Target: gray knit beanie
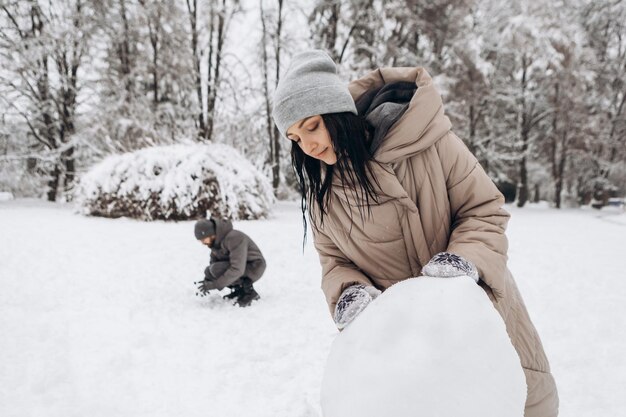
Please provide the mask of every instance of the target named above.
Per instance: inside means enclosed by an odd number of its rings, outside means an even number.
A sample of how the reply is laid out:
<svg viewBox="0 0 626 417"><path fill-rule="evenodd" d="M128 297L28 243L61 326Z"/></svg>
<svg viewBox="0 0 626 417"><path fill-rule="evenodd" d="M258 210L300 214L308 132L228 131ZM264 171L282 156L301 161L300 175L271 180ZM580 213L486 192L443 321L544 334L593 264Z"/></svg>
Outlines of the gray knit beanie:
<svg viewBox="0 0 626 417"><path fill-rule="evenodd" d="M216 227L215 222L211 219L202 219L195 222L194 232L196 239L200 240L205 238L209 236L212 236L216 234Z"/></svg>
<svg viewBox="0 0 626 417"><path fill-rule="evenodd" d="M310 50L296 54L293 58L289 67L280 80L273 97L273 118L281 134L285 136L288 128L301 119L320 114L347 112L357 113L356 106L347 86L338 76L336 66L327 53L321 50Z"/></svg>

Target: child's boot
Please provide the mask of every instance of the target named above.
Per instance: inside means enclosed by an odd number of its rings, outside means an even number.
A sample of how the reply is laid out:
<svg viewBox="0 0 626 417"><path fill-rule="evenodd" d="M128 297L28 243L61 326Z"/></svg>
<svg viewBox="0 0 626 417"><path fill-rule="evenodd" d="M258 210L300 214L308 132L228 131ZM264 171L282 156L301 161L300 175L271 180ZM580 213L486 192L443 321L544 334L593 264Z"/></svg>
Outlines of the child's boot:
<svg viewBox="0 0 626 417"><path fill-rule="evenodd" d="M256 291L253 286L252 280L247 277L241 277L241 283L242 290L235 303L241 307L246 307L250 305L254 301L260 299L259 295Z"/></svg>
<svg viewBox="0 0 626 417"><path fill-rule="evenodd" d="M242 291L243 291L242 285L238 284L234 284L234 285L229 286L231 292L222 298L228 301L232 300L242 295Z"/></svg>

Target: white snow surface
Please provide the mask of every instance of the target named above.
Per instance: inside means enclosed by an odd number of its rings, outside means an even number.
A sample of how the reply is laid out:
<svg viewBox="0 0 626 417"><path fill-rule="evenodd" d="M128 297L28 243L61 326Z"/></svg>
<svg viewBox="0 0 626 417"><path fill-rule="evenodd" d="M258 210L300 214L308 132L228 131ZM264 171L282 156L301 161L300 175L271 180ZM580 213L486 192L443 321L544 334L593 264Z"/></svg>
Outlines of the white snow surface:
<svg viewBox="0 0 626 417"><path fill-rule="evenodd" d="M390 416L399 417L431 416L446 417L523 417L527 388L520 360L507 334L504 323L483 289L477 285L473 278L464 276L449 278L420 277L406 280L392 286L375 299L333 342L322 383L321 402L324 417L343 417L347 416L370 417Z"/></svg>
<svg viewBox="0 0 626 417"><path fill-rule="evenodd" d="M87 217L75 214L71 206L19 199L0 203L0 417L131 416L318 417L323 372L332 342L337 335L320 288L320 269L316 253L309 242L303 253L300 203L277 203L270 219L233 223L257 242L268 260L266 275L255 285L262 299L246 310L228 305L216 294L204 299L196 297L192 282L200 279L210 253L193 238L193 222L155 222ZM592 210L555 210L531 205L523 209L511 208L509 263L548 354L560 394L562 416L623 415L626 405L626 354L626 281L625 277L626 215Z"/></svg>
<svg viewBox="0 0 626 417"><path fill-rule="evenodd" d="M13 194L10 192L0 192L0 202L5 201L13 200L14 198Z"/></svg>

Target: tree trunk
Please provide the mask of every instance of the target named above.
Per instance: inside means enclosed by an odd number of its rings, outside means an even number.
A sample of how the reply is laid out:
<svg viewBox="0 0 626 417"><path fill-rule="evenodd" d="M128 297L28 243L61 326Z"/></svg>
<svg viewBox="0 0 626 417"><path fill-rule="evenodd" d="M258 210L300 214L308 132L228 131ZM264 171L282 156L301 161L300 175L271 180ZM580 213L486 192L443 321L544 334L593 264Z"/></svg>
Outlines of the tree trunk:
<svg viewBox="0 0 626 417"><path fill-rule="evenodd" d="M561 195L563 187L565 168L567 164L569 155L568 148L568 131L564 130L562 133L562 137L561 142L562 143L557 167L557 178L558 180L555 185L555 200L557 204L557 208L561 208Z"/></svg>
<svg viewBox="0 0 626 417"><path fill-rule="evenodd" d="M127 103L131 100L133 93L133 86L131 77L130 50L130 32L127 15L126 14L126 5L125 0L121 0L119 1L124 34L122 43L118 47L118 54L120 59L121 71L125 85L126 95L125 100Z"/></svg>
<svg viewBox="0 0 626 417"><path fill-rule="evenodd" d="M259 0L262 29L262 37L261 41L262 55L263 85L265 100L266 124L269 143L269 151L266 163L270 166L272 173L272 183L275 196L277 193L278 181L276 181L275 163L274 156L274 148L275 144L273 132L273 123L271 115L271 110L269 84L269 60L267 52L267 27L265 19L265 13L263 7L263 0Z"/></svg>
<svg viewBox="0 0 626 417"><path fill-rule="evenodd" d="M60 115L61 125L61 133L60 137L61 143L65 144L72 140L75 130L75 122L77 102L77 98L79 86L78 81L78 70L81 64L84 44L84 38L80 37L73 40L70 47L66 45L58 47L56 60L59 73L63 81L60 95L62 100L62 114ZM61 167L64 171L64 177L63 186L65 192L69 191L73 184L75 176L74 146L70 146L61 153ZM82 29L80 15L82 6L80 0L77 0L73 25L76 33L80 33Z"/></svg>
<svg viewBox="0 0 626 417"><path fill-rule="evenodd" d="M269 57L267 53L267 39L268 29L266 24L265 13L263 9L263 0L259 0L262 28L262 54L263 84L265 96L265 104L267 131L269 142L269 151L267 161L272 173L272 185L276 196L280 183L280 142L281 136L279 131L273 122L271 115L271 96L269 88ZM280 39L282 23L282 0L278 0L278 8L275 38L276 84L278 84L280 67Z"/></svg>
<svg viewBox="0 0 626 417"><path fill-rule="evenodd" d="M44 135L48 146L50 150L54 150L58 148L59 144L57 140L53 117L50 103L52 99L50 93L48 60L49 56L45 51L38 62L40 68L39 79L37 80L38 100L37 104L40 108L43 125ZM60 173L60 169L57 161L51 174L52 176L48 183L48 187L47 195L48 201L56 202ZM43 29L43 19L40 13L39 7L35 3L31 10L31 21L33 22L32 33L36 36L41 36Z"/></svg>
<svg viewBox="0 0 626 417"><path fill-rule="evenodd" d="M207 104L207 129L205 139L211 142L214 126L215 106L220 78L220 72L225 36L226 0L222 0L222 9L217 13L212 12L212 17L210 30L211 32L210 40L208 73L207 80L208 87ZM215 32L217 38L214 50L212 40ZM214 26L213 19L217 15L217 27ZM210 64L214 61L214 66Z"/></svg>
<svg viewBox="0 0 626 417"><path fill-rule="evenodd" d="M525 95L526 91L526 83L527 67L526 58L522 57L522 66L523 68L521 84L521 112L520 137L522 145L521 150L521 158L519 164L518 198L517 205L519 207L523 207L527 202L529 197L527 163L527 156L529 141L529 116L527 113L526 99Z"/></svg>
<svg viewBox="0 0 626 417"><path fill-rule="evenodd" d="M558 178L555 182L555 195L554 200L555 198L555 205L557 209L560 209L562 200L561 199L563 184L562 178Z"/></svg>
<svg viewBox="0 0 626 417"><path fill-rule="evenodd" d="M550 142L550 155L552 176L555 188L554 202L557 209L561 209L562 178L559 175L559 171L557 165L558 139L558 133L559 129L558 125L558 121L560 114L560 109L559 105L560 97L560 85L557 81L554 86L554 99L553 104L555 107L552 123L552 132Z"/></svg>
<svg viewBox="0 0 626 417"><path fill-rule="evenodd" d="M57 194L60 177L61 171L58 163L55 163L54 168L51 174L51 178L48 183L47 200L51 202L55 202L57 198Z"/></svg>
<svg viewBox="0 0 626 417"><path fill-rule="evenodd" d="M199 109L198 110L197 118L198 130L197 138L201 140L206 137L206 128L204 118L204 104L202 92L202 81L200 65L200 60L198 46L198 35L197 16L198 12L197 5L197 0L186 0L190 23L191 33L191 43L195 81L195 86Z"/></svg>
<svg viewBox="0 0 626 417"><path fill-rule="evenodd" d="M525 205L528 200L529 195L528 182L528 177L526 160L526 156L523 156L520 162L519 168L520 168L519 174L520 176L518 184L518 199L517 206L521 208Z"/></svg>
<svg viewBox="0 0 626 417"><path fill-rule="evenodd" d="M277 190L280 184L280 161L281 139L281 134L276 125L272 122L273 130L272 140L274 141L273 150L274 153L273 158L274 163L272 169L274 190ZM282 42L281 41L282 22L283 0L278 0L278 13L275 37L276 47L275 63L276 69L276 75L275 82L277 87L280 77L279 78L280 71L280 55Z"/></svg>
<svg viewBox="0 0 626 417"><path fill-rule="evenodd" d="M65 172L64 181L64 188L67 192L72 186L74 181L75 175L75 160L73 155L74 153L74 148L72 147L62 153L62 160L64 167Z"/></svg>
<svg viewBox="0 0 626 417"><path fill-rule="evenodd" d="M158 71L159 49L159 41L160 19L160 10L159 10L156 17L156 21L154 23L154 27L151 21L152 17L150 16L147 18L149 19L148 23L150 43L152 47L153 56L152 57L152 72L153 105L155 109L158 105L159 101L159 76Z"/></svg>
<svg viewBox="0 0 626 417"><path fill-rule="evenodd" d="M334 62L339 62L339 55L336 50L336 45L338 25L339 20L340 16L340 12L341 2L336 0L330 7L330 16L327 28L327 32L325 34L325 46Z"/></svg>
<svg viewBox="0 0 626 417"><path fill-rule="evenodd" d="M533 201L535 203L539 203L541 199L540 191L540 187L539 184L536 183L534 186Z"/></svg>

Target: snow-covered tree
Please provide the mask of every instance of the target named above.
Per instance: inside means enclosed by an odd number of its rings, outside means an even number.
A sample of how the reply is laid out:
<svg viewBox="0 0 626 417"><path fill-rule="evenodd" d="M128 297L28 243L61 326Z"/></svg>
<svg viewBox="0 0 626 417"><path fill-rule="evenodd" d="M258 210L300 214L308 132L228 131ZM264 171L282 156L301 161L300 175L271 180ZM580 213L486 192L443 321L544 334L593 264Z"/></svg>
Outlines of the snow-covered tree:
<svg viewBox="0 0 626 417"><path fill-rule="evenodd" d="M74 138L78 103L77 99L83 86L81 72L89 45L91 29L93 25L91 2L82 0L65 0L51 4L37 1L21 2L6 2L2 4L0 27L0 58L5 64L0 76L1 97L12 115L19 117L28 130L20 151L32 165L38 165L38 172L47 177L47 200L56 201L59 191L68 190L72 185L75 173L75 147Z"/></svg>
<svg viewBox="0 0 626 417"><path fill-rule="evenodd" d="M215 121L216 104L220 90L226 41L232 20L241 10L240 0L186 0L190 32L190 41L193 66L194 84L199 108L197 115L198 138L209 142L213 137L213 132ZM201 63L204 57L206 64Z"/></svg>
<svg viewBox="0 0 626 417"><path fill-rule="evenodd" d="M277 127L273 122L271 116L271 97L280 79L282 39L283 17L283 0L277 0L275 3L275 10L270 14L264 6L263 0L259 0L260 18L262 27L261 46L261 62L263 78L263 85L265 120L267 131L267 135L269 142L268 165L270 166L272 174L272 184L276 195L280 184L281 174L280 170L281 148L281 141L282 139ZM270 75L273 69L274 76Z"/></svg>
<svg viewBox="0 0 626 417"><path fill-rule="evenodd" d="M564 188L573 181L572 172L576 171L576 156L584 155L584 139L588 132L585 125L586 102L585 97L586 78L589 74L588 69L588 51L584 48L585 34L578 22L575 10L556 3L553 10L555 22L549 30L551 44L558 53L559 58L552 67L548 68L545 88L551 115L546 119L543 127L547 134L543 143L539 145L541 153L538 159L547 159L554 194L553 201L557 208L561 207ZM556 25L557 21L572 21L570 25L564 26Z"/></svg>
<svg viewBox="0 0 626 417"><path fill-rule="evenodd" d="M192 87L191 57L185 32L178 29L184 26L186 16L175 1L153 1L109 0L108 7L99 8L100 33L98 48L101 62L96 63L98 97L92 103L94 110L90 133L98 139L97 147L101 149L101 154L131 150L154 145L176 142L179 138L195 134L193 114L195 104Z"/></svg>
<svg viewBox="0 0 626 417"><path fill-rule="evenodd" d="M603 201L615 193L626 193L626 28L626 2L612 0L601 2L586 2L581 9L581 22L585 29L589 46L595 58L589 67L593 75L589 79L586 95L590 98L589 103L590 120L593 124L594 130L589 137L588 148L592 156L591 161L594 167L580 178L581 182L579 191L583 200L587 202L592 195Z"/></svg>
<svg viewBox="0 0 626 417"><path fill-rule="evenodd" d="M505 26L501 27L496 48L496 71L500 73L493 87L498 98L497 105L507 113L502 117L504 124L502 134L510 133L514 141L514 148L517 160L517 180L518 186L517 205L522 208L530 198L529 184L528 161L532 158L536 143L545 139L545 132L539 129L541 122L550 115L552 110L547 104L546 75L549 68L557 67L560 56L552 44L549 29L551 22L546 16L538 15L531 8L523 8L508 19Z"/></svg>
<svg viewBox="0 0 626 417"><path fill-rule="evenodd" d="M72 187L73 176L107 155L181 142L188 138L232 145L272 178L275 193L284 194L284 185L294 186L288 152L270 117L272 92L293 54L307 47L324 48L339 65L340 76L347 81L381 66L423 66L433 75L455 129L510 200L516 196L520 206L533 197L549 198L559 207L563 198L584 202L626 193L626 43L626 7L623 1L560 0L548 4L539 0L505 3L495 0L432 0L317 0L313 2L270 0L61 0L53 2L4 0L0 4L0 103L5 134L0 161L0 185L20 195L45 192L50 200Z"/></svg>

